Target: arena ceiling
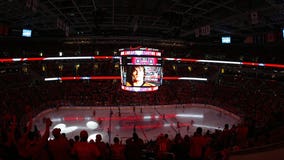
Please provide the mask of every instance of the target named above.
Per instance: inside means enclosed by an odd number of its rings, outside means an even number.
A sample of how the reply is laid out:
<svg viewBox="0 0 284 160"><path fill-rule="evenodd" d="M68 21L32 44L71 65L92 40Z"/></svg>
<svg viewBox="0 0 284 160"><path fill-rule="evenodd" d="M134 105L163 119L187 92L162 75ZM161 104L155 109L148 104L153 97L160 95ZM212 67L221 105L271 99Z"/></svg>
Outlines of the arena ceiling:
<svg viewBox="0 0 284 160"><path fill-rule="evenodd" d="M32 39L58 41L68 44L99 44L117 43L130 45L134 44L144 44L151 47L152 42L173 46L193 44L220 44L221 35L231 35L233 44L243 44L246 40L264 42L267 35L272 33L272 41L283 40L281 31L284 26L284 0L0 0L0 52L2 57L21 57L38 56L40 51L48 49L41 46L35 49L34 41L28 47L18 43L14 43L8 47L4 45L3 41L23 39L21 33L23 28L32 29ZM272 96L275 92L283 98L283 85L284 73L282 68L248 67L240 66L204 64L185 64L178 62L176 67L190 70L190 76L207 76L215 82L246 89L254 83L254 79L264 80L260 85L252 89L256 91L267 89ZM232 60L230 56L244 54L243 59L233 59L233 61L249 61L269 63L283 63L282 49L275 53L269 49L258 48L257 53L262 49L264 53L261 58L245 59L255 56L250 52L242 52L237 48L229 48L225 56L217 57L208 53L212 48L200 47L206 56L201 59ZM4 64L0 63L0 76L4 77L9 74L30 72L32 79L28 86L37 85L37 79L42 80L41 63L24 63ZM57 74L58 66L62 63L57 61L48 67L49 77ZM267 81L274 81L282 83L276 91L266 86ZM64 62L64 70L73 70L78 61ZM0 79L7 89L13 84L7 76L7 80ZM4 47L20 49L19 53L9 50L2 53ZM52 49L53 55L58 55L57 48L47 44ZM194 54L200 57L201 52L183 55L190 58ZM70 47L73 55L74 50L81 49ZM218 45L214 51L219 55ZM6 26L8 33L3 33ZM92 53L97 46L90 49ZM101 69L103 74L108 70ZM79 62L84 66L87 62ZM20 81L15 81L17 87ZM223 67L224 73L219 72ZM167 67L171 68L172 64Z"/></svg>
<svg viewBox="0 0 284 160"><path fill-rule="evenodd" d="M62 39L71 42L82 39L78 42L107 41L114 41L117 43L136 41L151 41L155 40L162 41L167 41L173 44L176 42L195 43L219 43L221 35L231 35L233 43L243 43L248 36L256 36L261 35L264 37L268 33L280 34L284 23L284 0L2 0L0 3L0 24L5 25L9 27L9 37L19 37L23 28L28 28L33 29L33 38L58 39Z"/></svg>

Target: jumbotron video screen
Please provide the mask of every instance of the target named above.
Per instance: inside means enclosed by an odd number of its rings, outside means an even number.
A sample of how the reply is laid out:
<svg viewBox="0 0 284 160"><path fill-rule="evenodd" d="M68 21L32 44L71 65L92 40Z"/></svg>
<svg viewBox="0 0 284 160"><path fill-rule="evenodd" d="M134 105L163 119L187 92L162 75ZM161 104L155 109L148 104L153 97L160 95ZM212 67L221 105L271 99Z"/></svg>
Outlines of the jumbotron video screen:
<svg viewBox="0 0 284 160"><path fill-rule="evenodd" d="M158 90L158 88L162 83L163 73L161 53L158 49L146 48L139 48L137 49L120 49L121 61L120 60L121 78L122 88L123 90L139 92L143 92L154 91Z"/></svg>

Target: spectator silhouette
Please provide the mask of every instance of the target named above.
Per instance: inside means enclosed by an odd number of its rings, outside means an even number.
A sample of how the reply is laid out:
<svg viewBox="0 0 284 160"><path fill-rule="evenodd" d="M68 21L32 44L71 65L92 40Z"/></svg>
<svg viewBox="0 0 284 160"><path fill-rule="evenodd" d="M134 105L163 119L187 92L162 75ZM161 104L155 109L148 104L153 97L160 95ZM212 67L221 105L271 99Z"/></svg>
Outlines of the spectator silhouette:
<svg viewBox="0 0 284 160"><path fill-rule="evenodd" d="M60 133L62 129L56 128L54 129L53 129L52 133L54 137L54 140L50 140L48 144L48 147L50 155L53 160L67 160L71 159L71 153L70 155L71 147L69 141Z"/></svg>
<svg viewBox="0 0 284 160"><path fill-rule="evenodd" d="M118 136L117 138L116 136L113 140L114 142L115 143L111 145L111 160L125 160L125 146L122 144L120 144Z"/></svg>
<svg viewBox="0 0 284 160"><path fill-rule="evenodd" d="M134 132L132 137L126 140L126 159L129 160L141 160L142 158L142 150L144 146L143 140L140 138L139 137L136 132Z"/></svg>
<svg viewBox="0 0 284 160"><path fill-rule="evenodd" d="M80 133L80 142L75 143L72 149L72 153L75 157L76 158L80 160L95 160L100 156L100 152L96 145L92 144L87 142L88 136L88 132L84 130L83 129Z"/></svg>
<svg viewBox="0 0 284 160"><path fill-rule="evenodd" d="M201 160L203 158L203 154L205 149L206 143L207 142L205 138L202 135L202 128L200 127L198 127L195 132L193 137L191 137L190 142L190 146L189 155L191 159L196 160Z"/></svg>
<svg viewBox="0 0 284 160"><path fill-rule="evenodd" d="M102 141L102 137L101 134L97 134L96 137L95 143L99 150L101 154L100 155L98 158L98 160L104 160L108 159L110 153L109 148L110 147L107 147L106 143Z"/></svg>

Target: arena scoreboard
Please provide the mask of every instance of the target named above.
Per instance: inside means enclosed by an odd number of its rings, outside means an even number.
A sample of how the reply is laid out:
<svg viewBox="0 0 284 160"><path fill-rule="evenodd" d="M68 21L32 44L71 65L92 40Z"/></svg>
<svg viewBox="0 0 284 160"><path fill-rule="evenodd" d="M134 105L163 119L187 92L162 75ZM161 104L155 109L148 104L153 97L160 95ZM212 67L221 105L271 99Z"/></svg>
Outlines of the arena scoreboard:
<svg viewBox="0 0 284 160"><path fill-rule="evenodd" d="M126 48L128 49L121 49L119 50L121 58L120 60L121 78L121 86L123 90L139 92L143 92L156 91L160 85L162 85L163 74L162 61L161 53L158 49L148 48L138 48L132 49Z"/></svg>

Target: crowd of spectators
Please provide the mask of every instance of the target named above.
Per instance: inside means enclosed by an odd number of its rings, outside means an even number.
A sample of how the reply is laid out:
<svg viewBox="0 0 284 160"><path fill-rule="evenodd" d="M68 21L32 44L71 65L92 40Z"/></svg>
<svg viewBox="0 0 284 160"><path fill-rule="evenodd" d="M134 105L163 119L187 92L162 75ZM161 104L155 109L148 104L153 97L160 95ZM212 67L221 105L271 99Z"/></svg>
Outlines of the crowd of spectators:
<svg viewBox="0 0 284 160"><path fill-rule="evenodd" d="M88 132L83 130L73 138L68 139L61 131L59 128L54 128L51 133L55 139L48 139L50 132L51 120L47 118L45 121L45 130L42 136L35 126L33 129L33 123L32 118L22 130L18 128L16 116L12 116L10 122L2 126L1 139L0 158L5 159L26 160L33 159L60 160L64 159L69 160L77 159L82 160L89 160L93 159L104 160L151 160L167 160L202 159L226 159L229 155L230 151L236 151L248 146L247 138L248 132L248 127L244 124L234 125L230 127L227 123L223 130L215 130L214 134L209 131L203 131L203 128L198 127L193 135L182 135L178 132L173 139L170 139L168 134L163 133L159 134L155 140L143 141L135 131L131 132L132 136L124 141L120 140L118 137L114 137L111 144L102 141L101 135L97 134L95 139L88 140Z"/></svg>
<svg viewBox="0 0 284 160"><path fill-rule="evenodd" d="M155 142L141 142L135 133L129 141L122 142L116 137L113 144L104 144L107 148L108 152L103 154L99 144L86 148L98 148L94 156L98 158L103 155L109 159L134 159L127 156L152 157L159 159L166 159L170 157L178 159L182 159L189 155L193 159L200 159L200 152L204 159L210 159L209 155L224 157L227 150L237 149L240 147L246 147L255 145L258 138L262 136L268 141L271 134L271 130L283 123L283 109L284 99L283 94L284 86L279 82L271 80L263 80L256 77L248 79L246 77L224 76L220 76L213 81L204 82L184 81L169 81L165 80L157 92L140 93L122 91L119 80L99 80L91 81L87 80L77 81L65 81L45 82L36 78L32 72L21 74L17 74L5 75L1 80L1 89L0 93L1 99L1 149L0 153L8 159L37 159L43 155L47 155L46 158L50 158L63 155L53 155L54 148L59 147L56 145L57 137L52 141L48 141L45 133L42 137L36 134L36 127L32 133L31 128L27 127L23 132L21 128L26 127L28 120L40 112L48 108L55 108L61 106L126 106L149 105L181 104L196 103L209 104L224 108L242 117L246 125L233 126L229 129L212 133L205 134L198 129L195 135L176 135L175 139L169 140L165 134L160 135ZM79 145L89 145L81 134L81 142L77 145L72 140L68 140L67 148L71 149L66 153L69 158L79 158L81 152L88 152L75 147ZM108 75L117 75L119 71L113 70L111 65L103 63L96 70L97 75L104 73ZM164 74L176 76L177 71L170 65L166 67ZM195 140L202 149L202 151L192 151ZM238 136L244 137L255 140L251 141L239 140ZM179 68L181 72L186 72L187 66L183 68ZM57 129L58 139L63 139L63 135L59 134ZM127 153L130 150L135 150L135 153ZM98 140L94 140L91 145L96 144ZM74 70L70 70L70 73L74 74ZM83 72L78 71L78 76ZM95 67L93 63L89 66ZM241 133L236 132L243 129ZM60 140L60 145L64 142ZM47 121L47 130L49 125Z"/></svg>

